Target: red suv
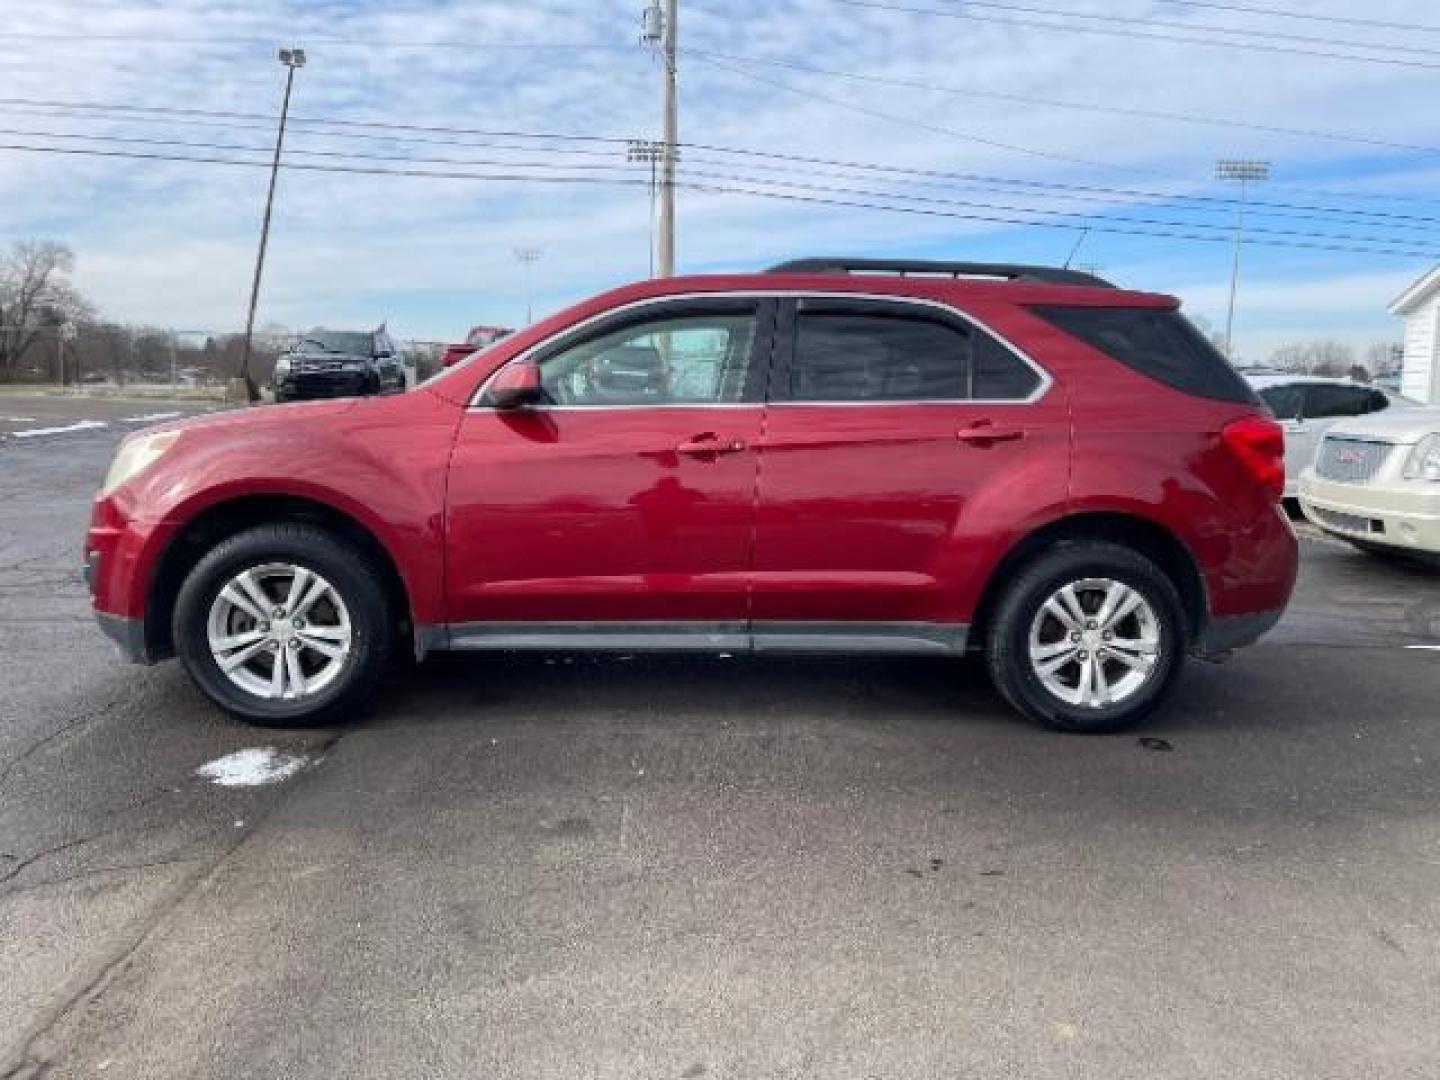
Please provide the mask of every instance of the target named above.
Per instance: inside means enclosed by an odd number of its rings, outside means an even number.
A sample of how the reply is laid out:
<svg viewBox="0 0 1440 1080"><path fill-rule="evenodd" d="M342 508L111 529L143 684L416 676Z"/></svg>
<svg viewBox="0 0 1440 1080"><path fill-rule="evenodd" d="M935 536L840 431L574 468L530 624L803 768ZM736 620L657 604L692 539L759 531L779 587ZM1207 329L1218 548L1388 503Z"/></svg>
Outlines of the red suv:
<svg viewBox="0 0 1440 1080"><path fill-rule="evenodd" d="M1254 641L1279 619L1296 578L1297 542L1280 505L1284 479L1282 432L1240 377L1180 315L1173 297L1120 290L1093 276L1038 266L806 259L764 273L652 280L603 294L504 340L402 396L255 409L177 422L133 435L123 443L94 507L84 553L99 622L127 656L142 663L177 654L200 688L228 711L280 725L345 715L365 703L395 650L603 649L958 655L981 652L1002 695L1024 714L1065 730L1106 731L1146 713L1172 688L1187 655L1213 657Z"/></svg>

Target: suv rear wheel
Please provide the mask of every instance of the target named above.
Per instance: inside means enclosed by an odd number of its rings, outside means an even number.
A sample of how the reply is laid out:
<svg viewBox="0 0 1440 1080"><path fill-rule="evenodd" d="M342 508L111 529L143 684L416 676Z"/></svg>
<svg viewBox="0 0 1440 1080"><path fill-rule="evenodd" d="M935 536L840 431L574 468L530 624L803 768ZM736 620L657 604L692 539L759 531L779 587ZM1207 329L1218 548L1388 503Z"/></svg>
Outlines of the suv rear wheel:
<svg viewBox="0 0 1440 1080"><path fill-rule="evenodd" d="M199 561L182 585L175 608L173 630L177 651L189 674L215 703L247 720L280 727L340 719L361 707L387 666L393 637L391 615L380 573L365 555L320 528L306 524L279 523L253 528L222 541Z"/></svg>
<svg viewBox="0 0 1440 1080"><path fill-rule="evenodd" d="M1179 596L1170 578L1146 557L1124 546L1100 540L1059 544L1026 565L1006 589L998 605L986 639L987 663L993 680L1005 699L1026 715L1061 730L1093 733L1113 731L1142 717L1160 703L1176 682L1187 647L1187 631Z"/></svg>

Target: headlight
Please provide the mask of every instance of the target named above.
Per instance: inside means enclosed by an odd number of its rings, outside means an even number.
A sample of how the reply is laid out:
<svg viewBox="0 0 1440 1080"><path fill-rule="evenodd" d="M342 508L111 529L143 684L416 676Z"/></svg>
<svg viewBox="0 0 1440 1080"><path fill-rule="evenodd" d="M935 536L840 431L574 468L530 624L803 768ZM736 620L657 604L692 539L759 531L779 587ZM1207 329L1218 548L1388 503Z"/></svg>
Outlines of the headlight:
<svg viewBox="0 0 1440 1080"><path fill-rule="evenodd" d="M292 366L292 358L287 355L283 355L277 359L274 370L276 375L285 375L290 373Z"/></svg>
<svg viewBox="0 0 1440 1080"><path fill-rule="evenodd" d="M106 496L155 462L173 445L180 435L180 431L170 431L153 434L134 436L123 442L106 475L100 494Z"/></svg>
<svg viewBox="0 0 1440 1080"><path fill-rule="evenodd" d="M351 361L345 361L342 366L342 370L349 371L359 371L364 370L368 366L365 361L353 360Z"/></svg>
<svg viewBox="0 0 1440 1080"><path fill-rule="evenodd" d="M1411 453L1403 473L1404 479L1421 479L1440 482L1440 433L1435 433L1423 438Z"/></svg>

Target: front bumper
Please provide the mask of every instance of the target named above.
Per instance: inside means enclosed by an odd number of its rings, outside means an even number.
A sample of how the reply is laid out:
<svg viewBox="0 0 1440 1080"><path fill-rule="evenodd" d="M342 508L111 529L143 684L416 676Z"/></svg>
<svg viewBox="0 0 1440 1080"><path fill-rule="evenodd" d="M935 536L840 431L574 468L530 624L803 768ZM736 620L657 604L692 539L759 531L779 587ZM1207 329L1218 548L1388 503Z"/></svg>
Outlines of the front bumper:
<svg viewBox="0 0 1440 1080"><path fill-rule="evenodd" d="M93 611L98 624L127 660L137 663L152 663L165 657L157 654L148 638L145 620L146 598L156 554L164 549L174 533L174 526L162 523L146 523L133 520L113 498L101 497L95 501L83 551L83 575L91 597Z"/></svg>
<svg viewBox="0 0 1440 1080"><path fill-rule="evenodd" d="M1345 539L1359 540L1404 551L1440 554L1440 484L1418 480L1394 480L1359 484L1325 480L1309 468L1301 475L1300 504L1306 517L1322 530Z"/></svg>
<svg viewBox="0 0 1440 1080"><path fill-rule="evenodd" d="M118 616L96 610L94 614L101 629L112 641L123 659L134 664L151 664L153 660L148 651L143 620Z"/></svg>
<svg viewBox="0 0 1440 1080"><path fill-rule="evenodd" d="M277 396L293 400L304 399L320 399L363 395L374 393L378 388L378 381L371 373L363 371L345 372L337 372L293 374L275 381L274 389Z"/></svg>

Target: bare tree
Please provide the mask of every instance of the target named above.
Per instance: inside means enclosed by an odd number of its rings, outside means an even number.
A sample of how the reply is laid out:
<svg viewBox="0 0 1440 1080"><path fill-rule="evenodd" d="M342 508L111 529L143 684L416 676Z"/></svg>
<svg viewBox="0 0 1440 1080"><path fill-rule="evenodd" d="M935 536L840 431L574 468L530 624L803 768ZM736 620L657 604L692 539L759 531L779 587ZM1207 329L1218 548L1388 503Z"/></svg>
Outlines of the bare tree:
<svg viewBox="0 0 1440 1080"><path fill-rule="evenodd" d="M1282 370L1314 375L1334 377L1344 377L1356 363L1354 349L1342 342L1331 340L1320 340L1311 342L1292 344L1279 348L1272 354L1271 363Z"/></svg>
<svg viewBox="0 0 1440 1080"><path fill-rule="evenodd" d="M15 243L9 252L0 257L0 377L14 381L22 357L42 335L58 333L60 327L90 315L90 306L67 278L74 266L74 255L67 246L49 241L23 240Z"/></svg>
<svg viewBox="0 0 1440 1080"><path fill-rule="evenodd" d="M1402 366L1403 348L1400 344L1392 342L1377 342L1366 349L1364 362L1369 371L1378 376L1386 376L1396 374Z"/></svg>

